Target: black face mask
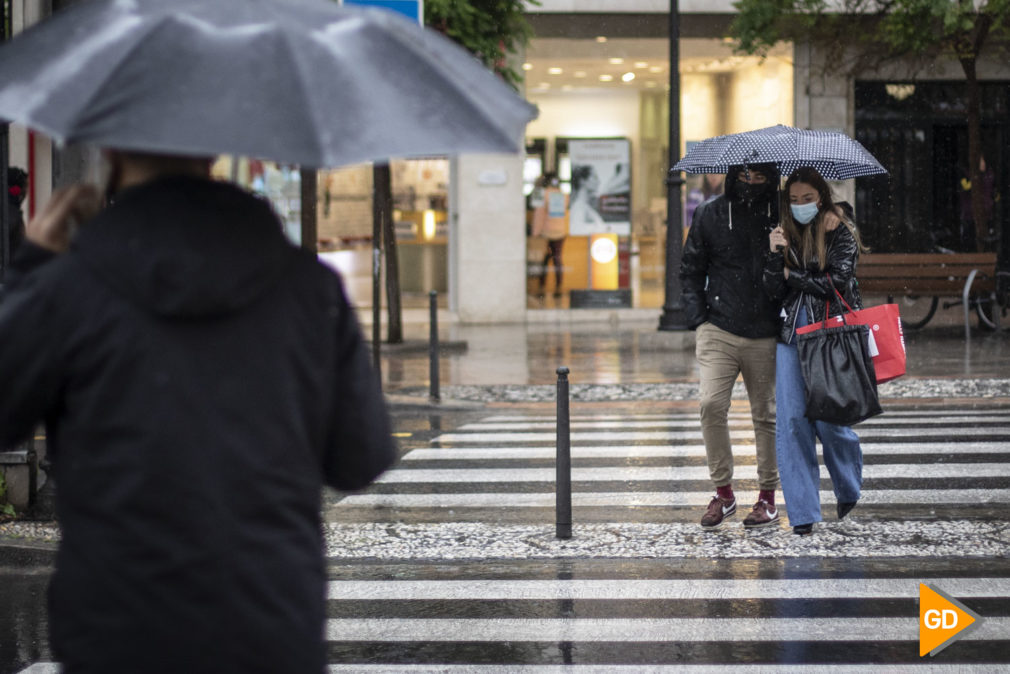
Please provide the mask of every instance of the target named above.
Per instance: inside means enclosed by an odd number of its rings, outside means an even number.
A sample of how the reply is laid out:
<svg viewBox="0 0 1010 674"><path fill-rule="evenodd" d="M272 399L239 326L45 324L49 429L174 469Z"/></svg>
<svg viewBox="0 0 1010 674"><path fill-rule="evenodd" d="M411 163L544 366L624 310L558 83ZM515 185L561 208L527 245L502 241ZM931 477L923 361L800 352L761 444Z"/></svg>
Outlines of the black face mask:
<svg viewBox="0 0 1010 674"><path fill-rule="evenodd" d="M767 184L752 184L741 181L737 181L733 187L734 194L739 200L748 202L753 201L765 194L767 188Z"/></svg>

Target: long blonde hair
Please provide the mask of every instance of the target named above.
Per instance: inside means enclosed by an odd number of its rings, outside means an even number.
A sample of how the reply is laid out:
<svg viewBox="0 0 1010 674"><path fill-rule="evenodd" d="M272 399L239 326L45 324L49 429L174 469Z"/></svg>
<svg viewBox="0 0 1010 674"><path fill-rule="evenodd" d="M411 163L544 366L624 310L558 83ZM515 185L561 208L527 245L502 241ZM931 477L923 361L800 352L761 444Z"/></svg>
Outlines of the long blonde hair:
<svg viewBox="0 0 1010 674"><path fill-rule="evenodd" d="M782 192L782 206L780 210L783 229L790 243L790 255L786 255L786 265L791 268L804 268L815 263L819 271L823 271L826 266L826 231L823 224L823 217L826 212L831 212L835 207L830 186L816 169L809 167L799 167L789 177ZM820 204L817 214L812 222L807 225L798 225L792 217L789 194L791 186L796 183L808 184L817 191ZM848 216L843 214L842 223L848 228L855 240L859 251L865 253L868 249L863 245L857 229Z"/></svg>

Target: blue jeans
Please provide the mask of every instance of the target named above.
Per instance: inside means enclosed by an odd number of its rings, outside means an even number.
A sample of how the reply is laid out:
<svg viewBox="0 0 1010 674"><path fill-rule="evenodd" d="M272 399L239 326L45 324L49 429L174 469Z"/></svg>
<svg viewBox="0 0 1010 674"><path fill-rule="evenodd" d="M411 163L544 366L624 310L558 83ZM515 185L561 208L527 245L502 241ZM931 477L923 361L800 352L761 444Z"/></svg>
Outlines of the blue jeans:
<svg viewBox="0 0 1010 674"><path fill-rule="evenodd" d="M795 338L792 344L778 344L776 354L776 449L780 480L790 525L794 526L822 521L819 492L820 478L815 439L819 437L823 450L824 462L831 478L837 502L854 502L859 500L862 476L862 453L858 437L850 427L810 420L805 417L804 385L801 372ZM796 327L806 324L805 312L801 312Z"/></svg>

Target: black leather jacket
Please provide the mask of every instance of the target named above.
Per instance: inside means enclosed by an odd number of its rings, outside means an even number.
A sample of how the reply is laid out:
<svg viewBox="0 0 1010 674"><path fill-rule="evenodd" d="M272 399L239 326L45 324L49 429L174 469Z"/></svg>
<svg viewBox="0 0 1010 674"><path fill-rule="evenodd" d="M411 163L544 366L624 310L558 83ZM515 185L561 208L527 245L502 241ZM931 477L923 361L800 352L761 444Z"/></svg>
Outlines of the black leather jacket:
<svg viewBox="0 0 1010 674"><path fill-rule="evenodd" d="M793 340L799 308L803 301L810 323L824 320L827 303L831 299L829 316L838 315L846 311L831 288L832 283L853 310L862 308L862 302L855 279L855 273L858 255L858 245L849 229L843 225L826 234L826 266L822 271L815 262L802 269L790 269L788 280L784 276L784 255L780 252L770 252L766 255L763 276L764 288L770 298L781 306L779 340L787 344Z"/></svg>
<svg viewBox="0 0 1010 674"><path fill-rule="evenodd" d="M776 194L773 185L767 194L752 202L745 202L725 196L718 196L703 203L695 211L683 253L680 274L682 285L682 299L688 326L693 329L705 321L736 335L749 338L767 338L776 336L778 329L776 317L779 306L762 289L763 251L768 249L768 236L777 221ZM731 195L736 176L731 173L726 182L727 194Z"/></svg>

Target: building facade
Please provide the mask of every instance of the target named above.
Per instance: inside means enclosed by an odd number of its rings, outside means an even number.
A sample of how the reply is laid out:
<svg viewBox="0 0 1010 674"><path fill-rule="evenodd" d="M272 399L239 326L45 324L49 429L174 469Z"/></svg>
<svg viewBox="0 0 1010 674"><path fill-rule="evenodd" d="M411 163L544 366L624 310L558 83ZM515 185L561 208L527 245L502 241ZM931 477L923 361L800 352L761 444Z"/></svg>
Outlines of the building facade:
<svg viewBox="0 0 1010 674"><path fill-rule="evenodd" d="M586 291L603 290L608 312L657 318L664 301L667 172L669 165L669 0L542 0L527 11L535 36L517 63L525 72L525 96L539 107L539 117L528 125L522 155L478 155L393 162L394 212L405 306L426 306L428 290L438 290L451 317L467 323L600 319ZM855 204L860 227L874 251L897 252L970 249L964 204L967 149L963 76L956 62L938 62L915 74L899 65L853 78L823 75L823 55L809 44L780 44L764 59L737 55L727 34L734 15L732 0L679 0L680 145L673 154L680 157L692 143L711 136L779 124L843 131L859 139L890 170L890 175L835 184L838 196ZM371 307L371 172L361 165L320 173L317 210L320 254L344 274L354 304ZM991 242L1005 266L1010 255L1010 66L998 59L981 61L985 158L991 181ZM53 150L47 139L13 126L10 133L11 164L34 167L30 209L45 200L52 185L93 169L88 150ZM271 196L297 237L297 172L264 162L224 160L216 169L220 177L234 179ZM683 192L684 231L697 204L721 189L720 176L689 176ZM7 0L14 7L14 30L41 18L52 4L38 0ZM538 222L563 219L563 235L545 232ZM561 194L546 198L545 178L555 178Z"/></svg>

